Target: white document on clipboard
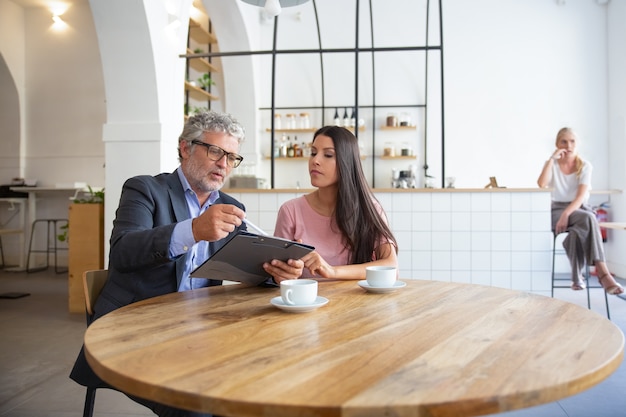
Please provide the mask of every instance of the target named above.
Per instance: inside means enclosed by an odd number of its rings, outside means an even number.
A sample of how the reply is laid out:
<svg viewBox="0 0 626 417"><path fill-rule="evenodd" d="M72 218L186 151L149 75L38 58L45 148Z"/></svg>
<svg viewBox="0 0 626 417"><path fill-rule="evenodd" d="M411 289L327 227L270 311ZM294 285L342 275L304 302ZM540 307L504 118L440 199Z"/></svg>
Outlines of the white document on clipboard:
<svg viewBox="0 0 626 417"><path fill-rule="evenodd" d="M263 268L263 263L276 259L284 261L291 259L299 259L316 248L312 246L276 237L266 236L240 231L200 266L190 273L190 277L233 281L256 285L262 283L270 277Z"/></svg>

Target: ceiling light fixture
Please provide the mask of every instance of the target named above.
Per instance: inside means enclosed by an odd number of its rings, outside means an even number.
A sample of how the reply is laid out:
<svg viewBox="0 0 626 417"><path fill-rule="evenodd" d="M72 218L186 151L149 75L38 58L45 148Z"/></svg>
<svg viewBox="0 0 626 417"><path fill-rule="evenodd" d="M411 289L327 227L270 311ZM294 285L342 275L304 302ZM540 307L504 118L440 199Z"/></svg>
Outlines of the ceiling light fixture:
<svg viewBox="0 0 626 417"><path fill-rule="evenodd" d="M272 17L276 17L280 13L282 9L279 0L266 0L264 9L267 14Z"/></svg>
<svg viewBox="0 0 626 417"><path fill-rule="evenodd" d="M281 13L282 8L295 6L303 4L308 2L310 0L241 0L244 2L255 6L262 7L269 16L274 17Z"/></svg>

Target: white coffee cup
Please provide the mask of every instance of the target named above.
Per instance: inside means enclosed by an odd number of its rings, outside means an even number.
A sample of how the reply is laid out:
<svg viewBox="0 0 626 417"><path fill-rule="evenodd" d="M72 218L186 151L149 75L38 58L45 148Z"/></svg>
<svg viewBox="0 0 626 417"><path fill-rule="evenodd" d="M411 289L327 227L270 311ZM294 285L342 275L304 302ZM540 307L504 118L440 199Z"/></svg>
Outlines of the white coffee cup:
<svg viewBox="0 0 626 417"><path fill-rule="evenodd" d="M311 279L296 279L292 280L285 280L280 283L281 295L283 302L288 305L310 305L314 303L317 297L318 285L318 281Z"/></svg>
<svg viewBox="0 0 626 417"><path fill-rule="evenodd" d="M374 287L389 287L393 286L396 280L397 272L395 267L385 266L370 266L366 268L366 279L369 286Z"/></svg>

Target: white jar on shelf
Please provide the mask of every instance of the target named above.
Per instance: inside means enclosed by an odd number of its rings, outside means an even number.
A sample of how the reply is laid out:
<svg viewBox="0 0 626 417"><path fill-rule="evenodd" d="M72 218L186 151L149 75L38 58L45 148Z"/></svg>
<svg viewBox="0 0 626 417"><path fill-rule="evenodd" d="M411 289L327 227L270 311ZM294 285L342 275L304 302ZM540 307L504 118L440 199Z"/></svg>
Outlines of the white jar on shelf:
<svg viewBox="0 0 626 417"><path fill-rule="evenodd" d="M282 129L282 119L281 114L277 113L275 113L274 118L274 129Z"/></svg>
<svg viewBox="0 0 626 417"><path fill-rule="evenodd" d="M310 127L310 118L308 113L304 112L302 113L300 113L299 118L300 128L303 129L309 129Z"/></svg>
<svg viewBox="0 0 626 417"><path fill-rule="evenodd" d="M389 142L385 142L383 150L383 156L390 157L395 157L395 148L393 144L394 143L387 141Z"/></svg>
<svg viewBox="0 0 626 417"><path fill-rule="evenodd" d="M286 115L286 124L285 128L288 129L297 129L297 124L296 115L292 113L290 113Z"/></svg>

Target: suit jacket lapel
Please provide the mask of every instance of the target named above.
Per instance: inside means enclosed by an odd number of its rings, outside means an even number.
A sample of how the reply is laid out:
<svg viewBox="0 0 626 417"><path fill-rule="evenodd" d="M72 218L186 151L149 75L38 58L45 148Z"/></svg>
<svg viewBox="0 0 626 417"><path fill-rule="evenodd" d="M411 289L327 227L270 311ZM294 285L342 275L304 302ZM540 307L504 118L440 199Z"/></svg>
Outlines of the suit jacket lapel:
<svg viewBox="0 0 626 417"><path fill-rule="evenodd" d="M176 171L167 177L166 181L168 185L168 193L174 217L173 222L179 222L190 218L183 187L179 180L177 171ZM181 256L175 261L176 265L176 279L177 281L176 288L179 288L182 277L185 267L186 261L188 254L183 255L185 256Z"/></svg>
<svg viewBox="0 0 626 417"><path fill-rule="evenodd" d="M187 219L190 217L183 188L178 177L177 170L167 178L168 187L169 185L168 191L171 203L175 218L173 222L179 222Z"/></svg>

